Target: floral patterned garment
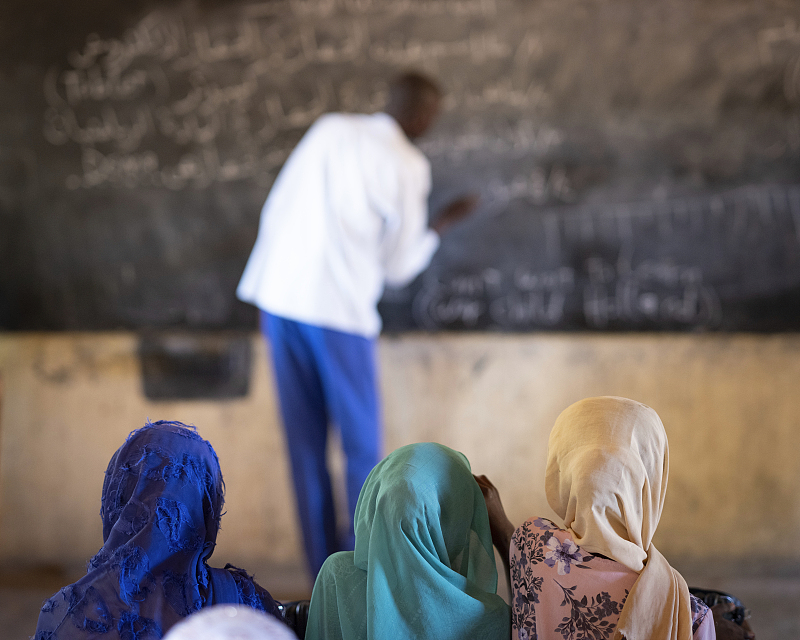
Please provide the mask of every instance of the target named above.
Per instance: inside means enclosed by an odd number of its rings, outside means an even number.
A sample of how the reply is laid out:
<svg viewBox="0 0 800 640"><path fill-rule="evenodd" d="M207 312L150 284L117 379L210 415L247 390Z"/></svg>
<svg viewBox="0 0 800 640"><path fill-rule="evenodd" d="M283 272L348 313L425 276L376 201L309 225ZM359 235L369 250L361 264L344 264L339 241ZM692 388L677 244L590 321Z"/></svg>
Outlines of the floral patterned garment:
<svg viewBox="0 0 800 640"><path fill-rule="evenodd" d="M613 560L585 552L573 541L570 532L560 529L548 519L532 518L521 525L513 534L510 552L512 599L512 639L517 640L606 640L612 636L627 595L638 577L636 572ZM693 640L714 640L716 636L712 616L707 606L692 596Z"/></svg>

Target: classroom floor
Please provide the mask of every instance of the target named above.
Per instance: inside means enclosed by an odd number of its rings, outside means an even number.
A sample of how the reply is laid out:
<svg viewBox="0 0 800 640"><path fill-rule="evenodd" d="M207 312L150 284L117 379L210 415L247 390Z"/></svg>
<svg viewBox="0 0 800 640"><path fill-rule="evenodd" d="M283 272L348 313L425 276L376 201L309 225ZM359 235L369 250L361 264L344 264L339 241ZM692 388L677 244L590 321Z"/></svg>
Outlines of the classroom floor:
<svg viewBox="0 0 800 640"><path fill-rule="evenodd" d="M699 569L678 565L690 585L721 590L737 595L752 611L751 623L758 640L783 640L800 637L800 572L775 577L748 572L748 575L734 575L730 567L703 568ZM56 571L18 572L0 570L0 640L21 640L29 638L34 632L39 609L43 601L63 586L75 580L78 576ZM280 600L292 600L309 597L309 586L303 575L292 567L254 567L256 579Z"/></svg>

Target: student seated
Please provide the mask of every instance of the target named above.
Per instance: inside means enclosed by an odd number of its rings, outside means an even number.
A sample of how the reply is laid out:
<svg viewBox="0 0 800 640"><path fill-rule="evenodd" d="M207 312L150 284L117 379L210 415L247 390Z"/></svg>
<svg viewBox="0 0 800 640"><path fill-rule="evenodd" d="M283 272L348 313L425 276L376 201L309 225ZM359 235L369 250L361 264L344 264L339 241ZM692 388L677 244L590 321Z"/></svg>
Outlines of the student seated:
<svg viewBox="0 0 800 640"><path fill-rule="evenodd" d="M273 617L244 606L226 605L216 605L193 614L175 625L164 638L164 640L295 640L296 637L286 625L278 621Z"/></svg>
<svg viewBox="0 0 800 640"><path fill-rule="evenodd" d="M471 475L469 464L463 455L439 444L426 443L404 446L383 459L368 476L355 508L355 550L333 554L325 561L314 585L306 634L307 640L480 640L508 638L510 634L510 611L496 592L497 575L486 507L480 488Z"/></svg>
<svg viewBox="0 0 800 640"><path fill-rule="evenodd" d="M220 603L241 604L277 617L281 616L279 604L244 571L228 565L223 569L211 568L206 564L214 549L224 502L224 484L217 457L211 445L199 436L194 429L180 423L160 421L133 432L112 457L107 469L102 491L101 515L104 545L90 561L87 575L77 582L62 589L43 604L34 640L86 640L90 638L151 640L159 638L178 621L199 609Z"/></svg>
<svg viewBox="0 0 800 640"><path fill-rule="evenodd" d="M557 419L549 438L545 486L548 502L564 523L563 529L543 517L531 518L515 530L504 513L497 491L485 477L477 478L487 498L493 536L502 556L510 558L510 581L512 592L512 637L521 640L561 640L580 637L598 640L623 637L629 640L710 640L715 638L714 620L707 606L689 594L685 581L651 542L660 518L666 492L668 472L668 445L665 430L656 412L643 404L615 396L584 399L568 407Z"/></svg>

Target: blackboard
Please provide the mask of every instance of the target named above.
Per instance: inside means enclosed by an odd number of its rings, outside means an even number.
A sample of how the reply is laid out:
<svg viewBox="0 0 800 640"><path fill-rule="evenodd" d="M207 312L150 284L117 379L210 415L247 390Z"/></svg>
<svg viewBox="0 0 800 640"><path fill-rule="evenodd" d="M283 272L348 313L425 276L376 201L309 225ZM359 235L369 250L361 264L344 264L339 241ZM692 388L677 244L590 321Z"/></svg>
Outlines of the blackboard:
<svg viewBox="0 0 800 640"><path fill-rule="evenodd" d="M13 330L154 329L207 330L256 328L255 310L235 300L235 287L255 238L260 207L283 161L315 117L327 111L375 112L385 96L386 80L398 70L417 67L439 79L447 93L446 109L436 127L419 143L434 165L431 211L463 192L480 192L482 204L474 217L448 233L428 270L406 289L387 292L380 306L387 330L799 330L800 315L800 5L784 1L506 0L325 0L68 2L7 0L0 15L0 328Z"/></svg>

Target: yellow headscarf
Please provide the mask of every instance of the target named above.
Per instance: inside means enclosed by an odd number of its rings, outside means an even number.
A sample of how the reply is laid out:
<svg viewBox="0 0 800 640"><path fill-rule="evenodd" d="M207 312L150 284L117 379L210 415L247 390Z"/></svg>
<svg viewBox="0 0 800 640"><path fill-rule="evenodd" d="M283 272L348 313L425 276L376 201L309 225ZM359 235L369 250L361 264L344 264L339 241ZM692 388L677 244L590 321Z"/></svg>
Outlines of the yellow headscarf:
<svg viewBox="0 0 800 640"><path fill-rule="evenodd" d="M546 475L546 493L548 502L574 536L576 543L587 551L604 555L637 572L639 576L624 605L614 637L630 640L690 640L692 636L692 617L688 589L684 580L669 564L651 542L661 516L667 485L669 461L667 437L660 419L654 410L640 403L617 397L598 397L583 400L571 405L558 418L550 434Z"/></svg>

